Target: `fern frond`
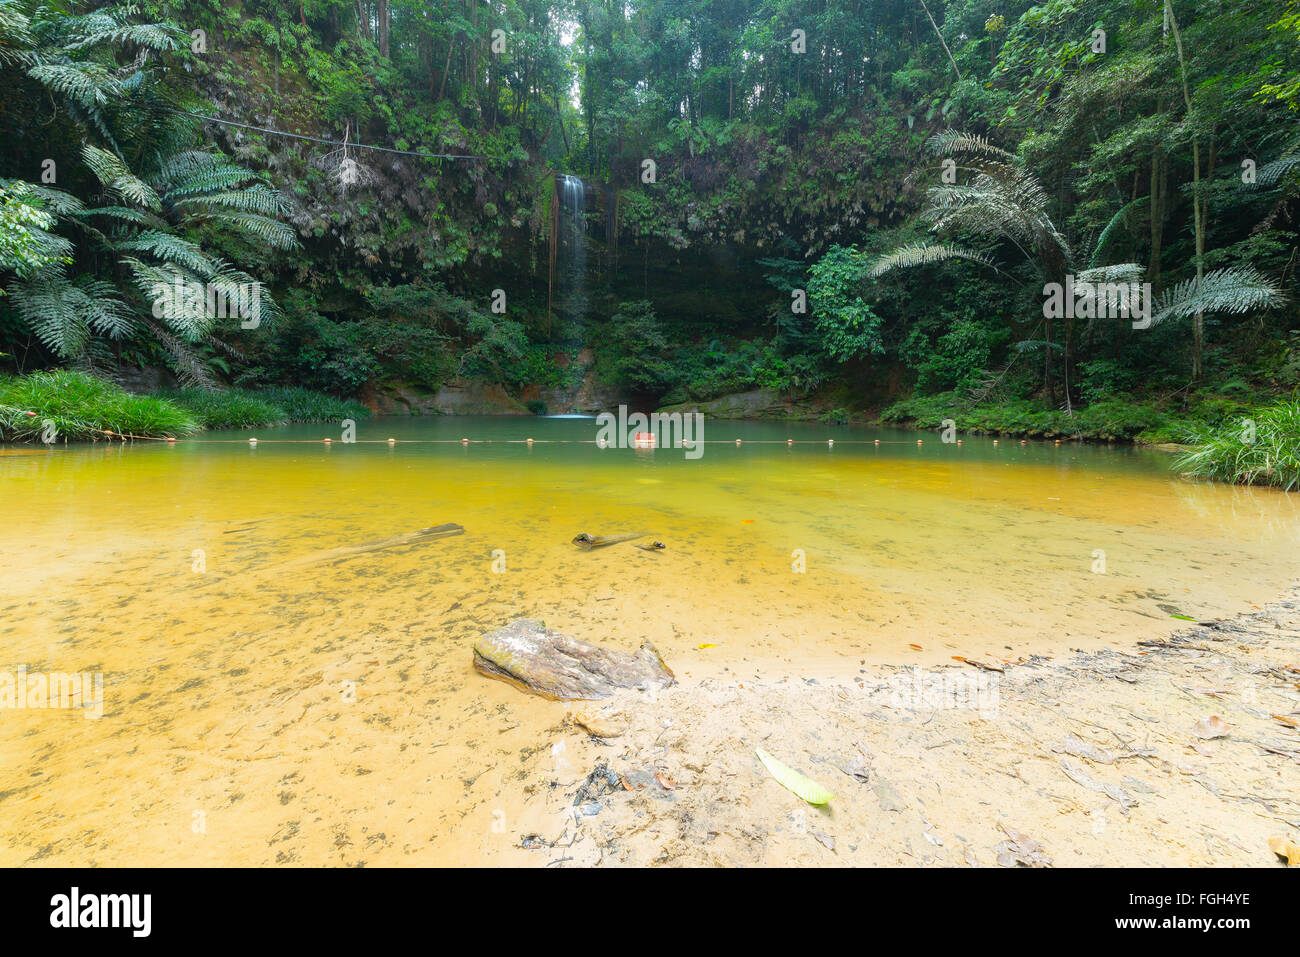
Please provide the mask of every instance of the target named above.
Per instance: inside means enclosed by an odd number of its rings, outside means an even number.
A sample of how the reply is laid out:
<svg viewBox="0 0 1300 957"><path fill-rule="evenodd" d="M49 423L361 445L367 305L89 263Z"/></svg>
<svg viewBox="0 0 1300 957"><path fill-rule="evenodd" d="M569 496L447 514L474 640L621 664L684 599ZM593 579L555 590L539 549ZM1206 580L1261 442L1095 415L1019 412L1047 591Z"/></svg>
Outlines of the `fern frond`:
<svg viewBox="0 0 1300 957"><path fill-rule="evenodd" d="M275 216L284 212L285 204L281 195L260 183L247 188L195 195L178 200L175 204L179 209L189 206L198 206L222 210L230 210L260 214L266 216Z"/></svg>
<svg viewBox="0 0 1300 957"><path fill-rule="evenodd" d="M1014 154L992 145L986 138L948 128L943 132L933 135L927 140L925 148L927 153L932 156L963 154L971 154L1010 163L1017 162Z"/></svg>
<svg viewBox="0 0 1300 957"><path fill-rule="evenodd" d="M187 269L206 280L212 277L219 268L216 262L195 243L172 234L153 230L147 230L128 240L118 243L117 248L123 251L147 253L164 262Z"/></svg>
<svg viewBox="0 0 1300 957"><path fill-rule="evenodd" d="M218 214L205 214L196 218L208 223L224 226L242 235L243 239L255 239L279 249L292 249L298 245L297 236L293 228L285 223L252 213L232 211Z"/></svg>
<svg viewBox="0 0 1300 957"><path fill-rule="evenodd" d="M161 210L161 202L156 192L147 184L132 173L117 155L90 144L85 144L82 151L83 159L106 189L116 193L124 199L137 205L153 210Z"/></svg>
<svg viewBox="0 0 1300 957"><path fill-rule="evenodd" d="M1300 150L1265 165L1257 170L1256 179L1257 185L1270 186L1276 185L1281 179L1292 171L1300 168Z"/></svg>
<svg viewBox="0 0 1300 957"><path fill-rule="evenodd" d="M1278 306L1285 302L1285 296L1252 266L1219 269L1205 274L1199 282L1194 278L1186 280L1164 291L1157 300L1152 312L1152 325L1170 318L1184 318L1200 313L1218 313L1241 314L1254 310Z"/></svg>
<svg viewBox="0 0 1300 957"><path fill-rule="evenodd" d="M1114 214L1098 236L1090 261L1090 266L1097 266L1114 232L1127 222L1129 213L1145 203L1149 203L1150 197L1144 195L1126 204Z"/></svg>
<svg viewBox="0 0 1300 957"><path fill-rule="evenodd" d="M1082 283L1093 284L1129 284L1140 281L1145 272L1145 267L1135 263L1123 263L1090 268L1079 272L1075 275L1076 284Z"/></svg>
<svg viewBox="0 0 1300 957"><path fill-rule="evenodd" d="M911 244L902 247L874 261L868 268L868 276L876 278L893 269L916 267L954 259L966 260L997 269L993 261L988 257L975 251L947 244Z"/></svg>

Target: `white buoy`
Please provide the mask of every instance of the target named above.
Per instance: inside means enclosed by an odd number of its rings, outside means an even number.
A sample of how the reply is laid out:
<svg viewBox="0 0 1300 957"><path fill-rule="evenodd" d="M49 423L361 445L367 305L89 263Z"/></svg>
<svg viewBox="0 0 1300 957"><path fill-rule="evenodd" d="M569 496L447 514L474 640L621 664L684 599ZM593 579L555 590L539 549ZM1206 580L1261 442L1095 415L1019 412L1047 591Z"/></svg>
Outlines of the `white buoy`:
<svg viewBox="0 0 1300 957"><path fill-rule="evenodd" d="M254 436L249 439L249 444L253 446L257 445L258 441Z"/></svg>
<svg viewBox="0 0 1300 957"><path fill-rule="evenodd" d="M396 443L396 439L391 437L387 439L387 443L390 445L395 445Z"/></svg>

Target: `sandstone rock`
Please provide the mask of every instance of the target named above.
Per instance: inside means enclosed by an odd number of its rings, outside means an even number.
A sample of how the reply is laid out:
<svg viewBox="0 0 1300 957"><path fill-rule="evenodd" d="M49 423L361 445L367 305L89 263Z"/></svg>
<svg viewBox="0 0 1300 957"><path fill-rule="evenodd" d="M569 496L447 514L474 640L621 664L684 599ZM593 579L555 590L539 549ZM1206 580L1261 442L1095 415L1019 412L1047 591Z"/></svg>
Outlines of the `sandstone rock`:
<svg viewBox="0 0 1300 957"><path fill-rule="evenodd" d="M676 679L651 643L645 640L634 654L605 648L550 630L536 620L518 619L505 627L480 638L474 648L474 666L484 675L510 682L520 688L553 699L598 699L610 697L617 689L645 689L673 685Z"/></svg>

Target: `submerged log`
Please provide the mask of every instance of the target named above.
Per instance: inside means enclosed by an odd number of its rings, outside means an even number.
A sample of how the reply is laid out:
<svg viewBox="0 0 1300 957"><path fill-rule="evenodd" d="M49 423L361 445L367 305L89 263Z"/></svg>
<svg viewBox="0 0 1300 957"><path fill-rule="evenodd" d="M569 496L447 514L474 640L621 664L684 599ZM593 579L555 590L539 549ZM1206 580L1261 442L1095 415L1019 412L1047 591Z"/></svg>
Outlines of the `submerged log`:
<svg viewBox="0 0 1300 957"><path fill-rule="evenodd" d="M331 549L311 554L284 564L278 567L284 569L326 562L334 562L359 555L396 547L420 544L465 533L463 527L454 523L447 523L400 534L379 540Z"/></svg>
<svg viewBox="0 0 1300 957"><path fill-rule="evenodd" d="M484 675L509 682L524 690L554 699L597 699L609 697L618 689L646 689L673 685L676 678L650 642L644 641L635 653L605 648L547 629L542 623L531 619L519 619L479 639L474 648L474 666Z"/></svg>

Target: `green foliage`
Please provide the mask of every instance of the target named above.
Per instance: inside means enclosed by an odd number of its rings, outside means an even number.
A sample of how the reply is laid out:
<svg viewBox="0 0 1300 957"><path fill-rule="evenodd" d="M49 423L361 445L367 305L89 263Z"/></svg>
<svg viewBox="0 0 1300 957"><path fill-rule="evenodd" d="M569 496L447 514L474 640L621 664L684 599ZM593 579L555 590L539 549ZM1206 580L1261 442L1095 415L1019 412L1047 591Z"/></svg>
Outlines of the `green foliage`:
<svg viewBox="0 0 1300 957"><path fill-rule="evenodd" d="M1198 436L1198 446L1178 456L1175 468L1190 475L1240 484L1270 485L1290 491L1300 487L1300 403L1292 401L1261 408L1215 431Z"/></svg>
<svg viewBox="0 0 1300 957"><path fill-rule="evenodd" d="M883 352L881 333L882 319L873 312L860 293L868 269L856 250L835 245L811 267L808 290L815 323L823 347L832 358L843 361Z"/></svg>
<svg viewBox="0 0 1300 957"><path fill-rule="evenodd" d="M995 350L1005 344L1008 334L1005 329L994 329L973 320L961 318L955 321L932 347L923 338L916 350L913 365L918 374L917 389L924 393L953 390L963 394L971 392L985 379Z"/></svg>
<svg viewBox="0 0 1300 957"><path fill-rule="evenodd" d="M606 338L611 380L633 390L648 391L661 391L672 379L673 369L663 356L669 345L651 303L645 299L621 303L610 321Z"/></svg>
<svg viewBox="0 0 1300 957"><path fill-rule="evenodd" d="M199 386L163 393L162 397L191 413L204 429L239 429L280 424L290 419L284 410L251 393L242 390L206 389Z"/></svg>
<svg viewBox="0 0 1300 957"><path fill-rule="evenodd" d="M128 436L155 437L181 436L193 433L200 425L190 412L163 398L133 395L112 384L83 373L70 370L53 370L22 376L0 376L0 441L40 442L48 420L53 423L56 441L106 439L105 430Z"/></svg>
<svg viewBox="0 0 1300 957"><path fill-rule="evenodd" d="M269 426L289 422L340 422L346 419L356 420L370 417L370 410L356 400L346 400L301 387L272 387L254 391L241 389L208 389L193 387L164 393L162 397L191 413L204 429L238 429Z"/></svg>

